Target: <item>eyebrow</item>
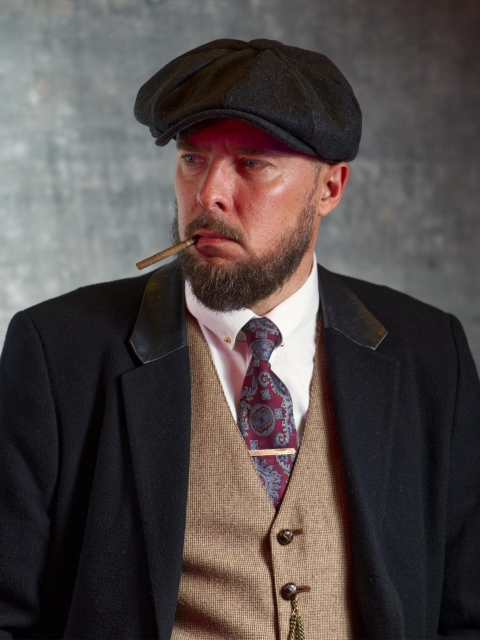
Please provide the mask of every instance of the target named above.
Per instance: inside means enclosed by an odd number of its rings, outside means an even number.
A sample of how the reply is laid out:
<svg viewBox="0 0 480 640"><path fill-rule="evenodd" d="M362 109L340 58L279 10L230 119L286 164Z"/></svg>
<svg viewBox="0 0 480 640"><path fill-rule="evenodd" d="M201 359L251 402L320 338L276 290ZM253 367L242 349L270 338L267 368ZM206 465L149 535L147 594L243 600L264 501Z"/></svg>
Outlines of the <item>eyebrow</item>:
<svg viewBox="0 0 480 640"><path fill-rule="evenodd" d="M192 144L181 140L176 142L176 146L178 150L191 151L197 151L202 150L200 149L202 148L197 145Z"/></svg>
<svg viewBox="0 0 480 640"><path fill-rule="evenodd" d="M270 149L260 148L242 145L235 148L236 151L248 155L253 156L276 155L280 154L281 152L276 150ZM181 140L176 142L176 146L178 150L189 151L193 152L205 150L205 146L197 145L193 144L186 141Z"/></svg>
<svg viewBox="0 0 480 640"><path fill-rule="evenodd" d="M254 147L244 146L239 146L237 150L248 155L277 155L282 152L272 149L258 148Z"/></svg>

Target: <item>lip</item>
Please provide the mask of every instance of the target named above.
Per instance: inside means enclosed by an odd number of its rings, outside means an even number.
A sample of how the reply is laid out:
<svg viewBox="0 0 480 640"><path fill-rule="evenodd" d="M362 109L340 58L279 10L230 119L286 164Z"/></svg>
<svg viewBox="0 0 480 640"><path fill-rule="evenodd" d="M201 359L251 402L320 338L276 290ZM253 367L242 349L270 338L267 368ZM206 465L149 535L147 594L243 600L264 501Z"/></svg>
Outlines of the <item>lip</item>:
<svg viewBox="0 0 480 640"><path fill-rule="evenodd" d="M236 242L228 237L216 232L207 231L203 231L194 235L198 236L198 239L195 245L196 247L200 247L208 245L215 245L224 242Z"/></svg>

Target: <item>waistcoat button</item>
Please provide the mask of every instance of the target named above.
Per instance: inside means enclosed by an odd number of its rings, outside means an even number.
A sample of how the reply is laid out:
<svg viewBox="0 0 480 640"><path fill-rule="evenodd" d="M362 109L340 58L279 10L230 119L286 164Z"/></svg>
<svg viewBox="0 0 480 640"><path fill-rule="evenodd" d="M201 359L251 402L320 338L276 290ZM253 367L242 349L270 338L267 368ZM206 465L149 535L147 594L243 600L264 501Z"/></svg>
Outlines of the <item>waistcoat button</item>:
<svg viewBox="0 0 480 640"><path fill-rule="evenodd" d="M294 537L294 532L288 529L285 529L280 531L277 535L277 539L279 543L283 546L285 546L289 544L293 541Z"/></svg>
<svg viewBox="0 0 480 640"><path fill-rule="evenodd" d="M298 594L298 590L296 585L293 583L286 583L281 589L281 596L286 600L291 600Z"/></svg>

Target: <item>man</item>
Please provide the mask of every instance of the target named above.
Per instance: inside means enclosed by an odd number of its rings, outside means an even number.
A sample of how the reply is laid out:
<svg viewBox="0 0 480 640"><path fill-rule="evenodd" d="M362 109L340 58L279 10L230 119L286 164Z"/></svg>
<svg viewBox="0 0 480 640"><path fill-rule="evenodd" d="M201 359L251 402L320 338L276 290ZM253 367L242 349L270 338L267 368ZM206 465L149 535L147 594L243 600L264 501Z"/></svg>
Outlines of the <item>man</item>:
<svg viewBox="0 0 480 640"><path fill-rule="evenodd" d="M319 223L340 201L360 139L361 116L352 88L326 57L271 41L221 40L199 47L167 65L140 89L135 113L162 145L177 137L175 239L195 238L195 245L152 275L84 288L17 314L12 322L1 361L2 488L2 545L0 599L1 637L140 638L396 638L480 637L479 527L480 447L480 384L463 332L457 319L393 290L333 274L313 263Z"/></svg>

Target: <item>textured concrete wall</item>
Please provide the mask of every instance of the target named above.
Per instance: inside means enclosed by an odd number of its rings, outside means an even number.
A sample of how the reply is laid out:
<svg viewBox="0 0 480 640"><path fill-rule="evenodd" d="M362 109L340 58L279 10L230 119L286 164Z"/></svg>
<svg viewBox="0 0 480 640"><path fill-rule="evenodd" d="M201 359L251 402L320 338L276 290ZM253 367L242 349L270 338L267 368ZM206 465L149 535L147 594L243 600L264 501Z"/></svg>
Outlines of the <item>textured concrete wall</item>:
<svg viewBox="0 0 480 640"><path fill-rule="evenodd" d="M146 128L135 122L131 110L140 85L163 64L188 49L215 38L228 37L247 39L266 37L325 52L336 62L352 83L364 111L364 139L343 204L324 222L318 247L319 258L328 268L393 286L460 316L479 364L480 360L480 153L480 3L476 0L337 0L245 0L236 3L228 0L1 0L0 19L0 341L14 311L87 283L136 275L134 262L167 246L173 199L172 178L173 150L156 148Z"/></svg>

